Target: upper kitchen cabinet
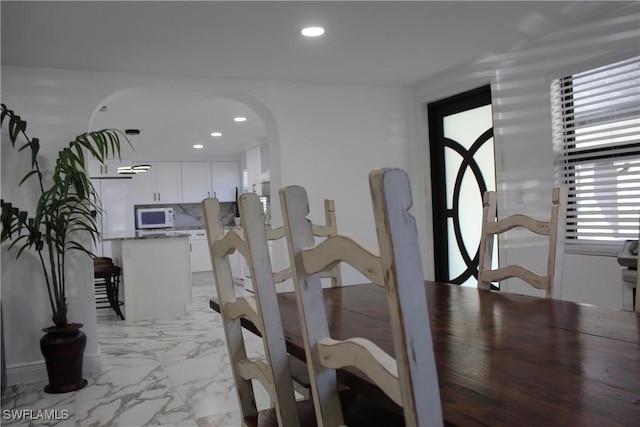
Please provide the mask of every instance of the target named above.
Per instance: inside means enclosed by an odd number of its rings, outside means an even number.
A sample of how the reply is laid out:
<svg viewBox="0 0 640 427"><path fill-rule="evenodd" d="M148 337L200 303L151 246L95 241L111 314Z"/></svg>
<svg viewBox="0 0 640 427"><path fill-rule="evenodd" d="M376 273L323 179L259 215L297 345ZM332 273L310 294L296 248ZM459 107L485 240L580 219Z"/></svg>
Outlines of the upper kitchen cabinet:
<svg viewBox="0 0 640 427"><path fill-rule="evenodd" d="M115 177L119 176L117 172L119 166L131 166L131 162L129 159L111 158L105 159L104 164L92 157L89 157L87 163L87 171L90 178L94 178Z"/></svg>
<svg viewBox="0 0 640 427"><path fill-rule="evenodd" d="M223 202L228 201L236 201L235 196L236 188L240 189L240 163L231 161L218 161L210 163L211 169L211 186L212 196Z"/></svg>
<svg viewBox="0 0 640 427"><path fill-rule="evenodd" d="M210 197L211 192L210 185L210 166L209 162L182 162L182 203L199 203L204 199Z"/></svg>
<svg viewBox="0 0 640 427"><path fill-rule="evenodd" d="M268 148L266 144L261 144L246 150L246 156L247 174L249 187L249 191L262 195L262 182L270 181L270 172L268 158Z"/></svg>
<svg viewBox="0 0 640 427"><path fill-rule="evenodd" d="M182 203L182 185L181 162L138 162L152 165L148 172L136 174L133 178L133 199L135 204L174 203Z"/></svg>
<svg viewBox="0 0 640 427"><path fill-rule="evenodd" d="M131 176L124 176L120 175L119 179L91 179L102 210L97 225L103 238L95 242L94 253L98 256L112 257L111 243L102 239L134 236L135 230L134 205L131 192L132 190L133 180Z"/></svg>
<svg viewBox="0 0 640 427"><path fill-rule="evenodd" d="M217 198L221 201L235 201L235 188L240 186L240 166L239 162L231 161L217 161L213 162L182 162L182 203L200 203L203 199L211 197Z"/></svg>

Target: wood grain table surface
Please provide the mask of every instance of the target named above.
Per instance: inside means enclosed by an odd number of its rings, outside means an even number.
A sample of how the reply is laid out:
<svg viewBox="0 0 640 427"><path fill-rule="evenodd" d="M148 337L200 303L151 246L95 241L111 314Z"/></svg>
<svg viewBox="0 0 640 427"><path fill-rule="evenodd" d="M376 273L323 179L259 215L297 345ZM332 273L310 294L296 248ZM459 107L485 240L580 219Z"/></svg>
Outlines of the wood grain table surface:
<svg viewBox="0 0 640 427"><path fill-rule="evenodd" d="M597 426L640 426L640 314L572 303L426 281L426 287L444 418L450 425L541 426L559 425L564 426L592 425ZM357 336L369 339L393 356L393 346L384 288L371 284L325 289L324 294L331 335L338 339ZM278 297L288 351L302 361L305 357L294 293L279 293ZM340 381L388 406L390 402L365 376L354 369L339 372ZM250 322L243 320L243 326L257 334ZM213 298L209 306L219 312L218 302Z"/></svg>

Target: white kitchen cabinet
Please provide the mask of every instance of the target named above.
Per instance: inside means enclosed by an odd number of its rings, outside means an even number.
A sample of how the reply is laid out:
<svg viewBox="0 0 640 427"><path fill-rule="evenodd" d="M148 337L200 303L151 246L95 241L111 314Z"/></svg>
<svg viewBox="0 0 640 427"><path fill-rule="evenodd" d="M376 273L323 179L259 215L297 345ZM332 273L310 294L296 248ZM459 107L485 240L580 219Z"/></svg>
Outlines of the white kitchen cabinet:
<svg viewBox="0 0 640 427"><path fill-rule="evenodd" d="M186 305L191 302L191 277L189 263L188 240L186 236L166 236L168 237L117 239L113 241L114 252L113 256L114 262L122 267L122 281L124 292L124 305L126 322L132 322L144 319L168 318L185 315Z"/></svg>
<svg viewBox="0 0 640 427"><path fill-rule="evenodd" d="M190 230L189 233L191 271L195 272L212 271L212 267L211 262L208 243L205 230ZM241 280L243 276L242 263L244 259L237 251L229 256L229 259L232 271L232 277Z"/></svg>
<svg viewBox="0 0 640 427"><path fill-rule="evenodd" d="M240 189L240 166L239 162L229 161L218 161L210 163L211 177L211 197L215 197L222 202L227 202L231 201L235 202L235 194L236 188Z"/></svg>
<svg viewBox="0 0 640 427"><path fill-rule="evenodd" d="M124 175L119 175L117 172L119 166L131 166L131 162L129 159L111 158L105 159L104 164L91 156L87 161L87 171L90 178L118 177L122 177Z"/></svg>
<svg viewBox="0 0 640 427"><path fill-rule="evenodd" d="M246 151L246 155L247 175L249 187L249 191L262 195L268 195L266 194L262 194L262 188L261 183L269 180L269 178L268 149L266 145L260 144Z"/></svg>
<svg viewBox="0 0 640 427"><path fill-rule="evenodd" d="M190 230L189 235L191 272L212 271L212 267L209 252L208 243L205 230Z"/></svg>
<svg viewBox="0 0 640 427"><path fill-rule="evenodd" d="M210 197L211 191L210 162L182 162L182 203L199 203L204 199Z"/></svg>
<svg viewBox="0 0 640 427"><path fill-rule="evenodd" d="M141 162L152 166L146 173L140 173L133 176L133 192L135 204L159 204L182 203L182 181L181 166L180 162Z"/></svg>
<svg viewBox="0 0 640 427"><path fill-rule="evenodd" d="M190 240L190 251L191 271L193 272L212 271L212 267L209 253L208 244L207 240Z"/></svg>
<svg viewBox="0 0 640 427"><path fill-rule="evenodd" d="M91 179L93 185L100 201L102 210L97 225L101 233L102 237L96 244L94 253L98 256L112 257L111 242L105 239L134 236L135 232L135 227L134 210L131 192L132 186L132 180L130 177L124 178L121 174L121 178Z"/></svg>
<svg viewBox="0 0 640 427"><path fill-rule="evenodd" d="M249 191L252 191L254 184L260 181L261 173L261 146L259 145L246 151L246 157L247 175L249 187Z"/></svg>
<svg viewBox="0 0 640 427"><path fill-rule="evenodd" d="M239 162L231 161L217 161L213 162L182 162L182 203L199 203L204 199L210 197L215 197L224 202L235 201L235 188L240 186L240 173Z"/></svg>

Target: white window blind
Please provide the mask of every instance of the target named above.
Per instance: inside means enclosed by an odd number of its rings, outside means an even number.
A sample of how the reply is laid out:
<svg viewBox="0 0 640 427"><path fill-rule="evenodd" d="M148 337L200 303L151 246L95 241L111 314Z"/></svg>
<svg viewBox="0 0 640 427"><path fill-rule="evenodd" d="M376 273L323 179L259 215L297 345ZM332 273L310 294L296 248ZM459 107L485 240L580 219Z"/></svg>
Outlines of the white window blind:
<svg viewBox="0 0 640 427"><path fill-rule="evenodd" d="M567 216L567 243L604 244L629 239L638 239L640 214L640 56L576 74L552 82L553 132L555 148L560 154L556 167L559 180L569 188Z"/></svg>

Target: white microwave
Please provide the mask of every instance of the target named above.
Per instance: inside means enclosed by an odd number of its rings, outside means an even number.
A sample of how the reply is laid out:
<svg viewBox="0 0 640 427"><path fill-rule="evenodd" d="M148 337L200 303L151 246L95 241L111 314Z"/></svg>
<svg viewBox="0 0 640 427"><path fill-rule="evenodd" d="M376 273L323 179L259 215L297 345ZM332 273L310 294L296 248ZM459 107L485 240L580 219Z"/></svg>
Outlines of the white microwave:
<svg viewBox="0 0 640 427"><path fill-rule="evenodd" d="M174 219L173 208L140 208L136 209L136 229L170 228L174 226Z"/></svg>

